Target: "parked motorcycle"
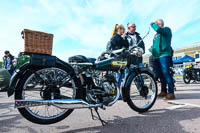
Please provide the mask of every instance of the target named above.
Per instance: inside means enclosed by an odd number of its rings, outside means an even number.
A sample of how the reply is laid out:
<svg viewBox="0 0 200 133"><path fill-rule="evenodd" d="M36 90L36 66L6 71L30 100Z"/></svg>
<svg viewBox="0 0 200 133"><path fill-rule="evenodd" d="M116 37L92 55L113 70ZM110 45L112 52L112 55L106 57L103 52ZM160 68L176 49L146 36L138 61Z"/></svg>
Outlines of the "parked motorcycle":
<svg viewBox="0 0 200 133"><path fill-rule="evenodd" d="M194 66L192 65L188 66L187 65L185 69L184 70L183 79L184 83L188 84L192 81L190 80L196 81L200 81L200 68L194 68Z"/></svg>
<svg viewBox="0 0 200 133"><path fill-rule="evenodd" d="M124 77L120 88L117 87L118 83L115 76L116 71L121 77L127 67L127 57L131 55L141 56L142 49L137 47L131 47L128 49L121 49L105 53L106 58L95 62L95 60L89 59L84 56L74 56L70 58L69 63L67 63L54 56L38 54L22 53L19 56L18 67L11 79L10 86L8 90L8 97L14 94L15 102L15 106L23 117L34 123L41 124L52 124L60 121L67 117L72 113L73 109L78 109L87 108L91 110L92 118L95 118L93 111L95 111L99 120L100 120L103 126L106 122L101 119L97 109L104 109L111 106L118 101L120 94L120 90L121 90L123 101L127 103L132 110L139 112L144 112L149 110L155 103L157 96L157 86L152 71L147 68L138 68L137 65L129 65L129 74Z"/></svg>

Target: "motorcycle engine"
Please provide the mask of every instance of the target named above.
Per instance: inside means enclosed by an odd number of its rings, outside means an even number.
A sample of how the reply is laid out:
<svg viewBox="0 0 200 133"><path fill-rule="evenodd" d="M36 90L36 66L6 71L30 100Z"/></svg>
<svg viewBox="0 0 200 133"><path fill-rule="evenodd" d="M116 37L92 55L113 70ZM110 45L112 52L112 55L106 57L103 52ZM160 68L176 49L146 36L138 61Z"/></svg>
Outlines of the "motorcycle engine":
<svg viewBox="0 0 200 133"><path fill-rule="evenodd" d="M101 89L102 87L104 91L104 95L102 95L103 102L105 105L108 104L113 101L116 95L117 91L117 83L115 79L114 75L110 74L105 75L102 79L101 84Z"/></svg>
<svg viewBox="0 0 200 133"><path fill-rule="evenodd" d="M111 95L115 94L115 87L113 83L112 82L104 81L102 84L103 87L106 94Z"/></svg>
<svg viewBox="0 0 200 133"><path fill-rule="evenodd" d="M95 101L95 103L104 103L102 104L107 105L115 99L117 92L117 83L115 79L115 77L113 73L107 74L109 73L104 74L106 73L102 73L97 76L96 75L95 81L97 88L93 88L90 90L89 97L90 100Z"/></svg>

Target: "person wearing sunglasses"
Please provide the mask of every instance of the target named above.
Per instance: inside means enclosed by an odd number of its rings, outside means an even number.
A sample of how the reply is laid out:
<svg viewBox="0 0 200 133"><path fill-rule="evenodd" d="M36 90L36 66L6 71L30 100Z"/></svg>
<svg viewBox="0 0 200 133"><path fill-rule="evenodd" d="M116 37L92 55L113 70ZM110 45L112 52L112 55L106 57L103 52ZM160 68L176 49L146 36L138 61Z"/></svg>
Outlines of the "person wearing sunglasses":
<svg viewBox="0 0 200 133"><path fill-rule="evenodd" d="M113 29L111 40L109 41L109 45L107 47L107 51L110 50L117 50L123 48L128 48L128 41L122 37L125 32L125 28L124 27L122 24L115 24L114 28Z"/></svg>
<svg viewBox="0 0 200 133"><path fill-rule="evenodd" d="M143 55L145 52L145 45L143 41L140 40L143 38L141 38L139 33L137 32L136 31L136 24L132 22L129 22L127 25L128 31L125 36L125 37L127 40L129 44L129 48L131 46L135 46L139 47L143 49ZM138 67L143 67L143 58L141 57L137 57L133 56L129 58L129 63L131 64L138 65Z"/></svg>

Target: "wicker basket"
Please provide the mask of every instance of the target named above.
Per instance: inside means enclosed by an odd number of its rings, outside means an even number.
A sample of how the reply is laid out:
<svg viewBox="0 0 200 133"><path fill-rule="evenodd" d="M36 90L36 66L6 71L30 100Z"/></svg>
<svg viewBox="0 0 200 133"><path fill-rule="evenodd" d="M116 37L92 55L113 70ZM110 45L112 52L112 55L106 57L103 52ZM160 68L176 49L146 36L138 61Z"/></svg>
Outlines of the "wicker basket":
<svg viewBox="0 0 200 133"><path fill-rule="evenodd" d="M35 53L46 54L51 55L52 53L53 36L53 34L43 33L45 32L36 31L25 29L24 29L21 34L22 34L22 38L24 39L24 52L31 53Z"/></svg>

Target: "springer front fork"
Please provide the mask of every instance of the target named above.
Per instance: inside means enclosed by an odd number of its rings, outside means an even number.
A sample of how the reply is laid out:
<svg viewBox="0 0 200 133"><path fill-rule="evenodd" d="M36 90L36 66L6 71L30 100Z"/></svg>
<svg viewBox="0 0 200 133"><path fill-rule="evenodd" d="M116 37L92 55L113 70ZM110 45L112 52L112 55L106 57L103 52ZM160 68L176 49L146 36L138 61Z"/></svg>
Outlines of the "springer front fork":
<svg viewBox="0 0 200 133"><path fill-rule="evenodd" d="M136 74L136 78L133 80L135 81L133 81L137 88L140 93L142 92L144 87L143 88L144 84L144 78L141 74L140 68L139 68L136 66L135 66L131 68L126 68L125 70L120 72L120 77L118 81L118 89L119 87L121 91L122 89L125 85L127 80L128 80L129 74L131 77L130 73L134 73L135 76ZM120 95L122 96L121 93Z"/></svg>

